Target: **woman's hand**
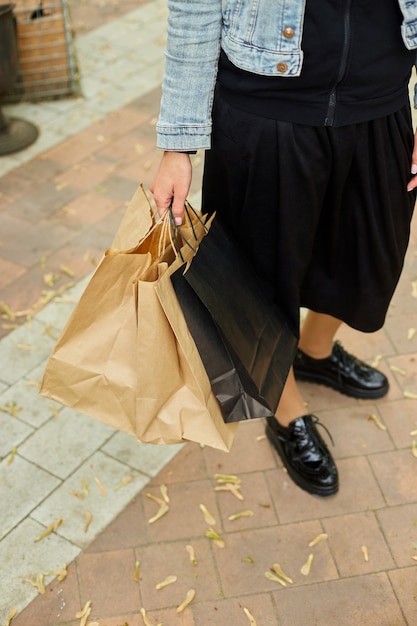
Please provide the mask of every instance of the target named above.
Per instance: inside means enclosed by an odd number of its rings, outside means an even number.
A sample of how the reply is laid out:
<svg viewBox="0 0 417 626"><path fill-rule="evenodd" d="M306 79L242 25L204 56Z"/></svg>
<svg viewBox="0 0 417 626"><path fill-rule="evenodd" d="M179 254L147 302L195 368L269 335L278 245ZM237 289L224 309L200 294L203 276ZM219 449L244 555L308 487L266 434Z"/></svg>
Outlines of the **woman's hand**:
<svg viewBox="0 0 417 626"><path fill-rule="evenodd" d="M412 155L412 159L411 170L412 177L409 182L407 186L407 191L411 191L416 188L417 188L417 130L414 137L414 147Z"/></svg>
<svg viewBox="0 0 417 626"><path fill-rule="evenodd" d="M192 176L192 167L189 155L185 153L165 151L161 159L158 170L151 184L150 188L154 198L159 215L162 216L168 208L172 201L172 211L176 224L181 225L183 217L185 201L189 192Z"/></svg>

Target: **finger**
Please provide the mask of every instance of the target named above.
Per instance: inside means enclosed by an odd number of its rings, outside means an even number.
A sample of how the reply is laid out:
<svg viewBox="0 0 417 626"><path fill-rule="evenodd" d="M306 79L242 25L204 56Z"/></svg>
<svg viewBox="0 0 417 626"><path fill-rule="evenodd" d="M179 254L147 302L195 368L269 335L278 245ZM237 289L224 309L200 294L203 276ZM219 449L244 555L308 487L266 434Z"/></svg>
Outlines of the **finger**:
<svg viewBox="0 0 417 626"><path fill-rule="evenodd" d="M407 191L411 191L415 189L417 186L417 176L413 176L407 185Z"/></svg>

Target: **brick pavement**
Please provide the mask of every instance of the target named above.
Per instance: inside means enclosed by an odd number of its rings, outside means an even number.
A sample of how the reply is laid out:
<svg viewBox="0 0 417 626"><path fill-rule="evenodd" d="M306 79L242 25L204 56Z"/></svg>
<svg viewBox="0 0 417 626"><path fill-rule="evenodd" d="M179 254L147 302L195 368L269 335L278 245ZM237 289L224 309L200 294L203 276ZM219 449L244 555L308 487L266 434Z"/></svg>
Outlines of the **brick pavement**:
<svg viewBox="0 0 417 626"><path fill-rule="evenodd" d="M44 358L54 341L44 330L49 325L58 330L71 304L52 302L44 307L46 282L52 275L53 289L77 296L104 248L108 246L127 202L140 180L148 186L158 158L154 148L154 124L158 108L159 88L112 112L0 178L0 301L5 304L0 332L1 371L0 380L0 406L15 400L24 407L23 415L0 414L5 441L0 446L3 512L0 516L1 580L11 583L2 604L2 623L15 605L20 611L12 623L17 626L79 626L83 618L75 616L91 601L91 612L86 623L102 626L137 626L148 623L169 626L245 626L251 623L245 607L259 625L390 626L417 623L417 514L416 459L412 453L412 434L417 428L416 401L403 393L417 394L417 328L415 282L417 278L417 224L415 220L403 274L383 330L368 336L344 328L339 335L344 345L369 362L377 360L392 384L388 397L373 403L349 399L328 389L306 384L302 387L309 408L331 429L341 481L340 493L326 500L310 496L293 485L264 437L262 419L241 425L230 454L188 444L165 460L146 456L149 449L103 429L92 421L49 406L27 395L28 382L40 375ZM97 470L107 487L123 468L135 476L135 486L116 507L111 495L90 494L86 499L101 532L82 533L84 504L64 505L63 489L80 484L86 474L93 485ZM30 586L21 579L63 566L61 561L52 568L47 556L55 551L69 562L67 578L61 582L48 575L46 590L29 603L21 598L20 588ZM216 491L215 473L236 474L240 479L243 502L228 492ZM170 512L152 525L148 521L159 507L147 494L161 497L161 485L167 485ZM42 360L15 348L25 333L42 344ZM277 562L294 582L284 587L263 575ZM32 539L62 514L65 518L63 525L31 550ZM194 601L180 614L176 610L191 587L197 591ZM205 536L210 524L225 541L224 549ZM198 194L201 161L198 155L193 195ZM178 581L159 590L154 587L172 574ZM314 555L309 575L300 573L310 554ZM204 504L216 521L207 523L199 505ZM68 424L72 419L83 434L78 440ZM34 312L32 321L7 313ZM384 423L384 430L367 418L374 413ZM310 548L310 541L324 532L328 537ZM253 511L253 516L228 519L243 510ZM195 548L196 564L191 563L186 546ZM26 359L16 375L11 370L21 359ZM15 570L28 572L14 581ZM27 569L18 569L26 559Z"/></svg>

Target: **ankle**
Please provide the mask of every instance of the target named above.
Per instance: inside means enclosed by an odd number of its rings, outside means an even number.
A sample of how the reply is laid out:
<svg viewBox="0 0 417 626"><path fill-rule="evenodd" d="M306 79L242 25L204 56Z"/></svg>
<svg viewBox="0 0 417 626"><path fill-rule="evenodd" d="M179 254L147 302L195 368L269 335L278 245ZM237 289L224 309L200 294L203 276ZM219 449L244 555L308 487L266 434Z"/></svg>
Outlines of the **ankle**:
<svg viewBox="0 0 417 626"><path fill-rule="evenodd" d="M324 344L312 344L307 342L303 342L301 338L299 344L299 349L310 358L318 360L323 359L330 357L333 351L333 342L329 345L328 343Z"/></svg>

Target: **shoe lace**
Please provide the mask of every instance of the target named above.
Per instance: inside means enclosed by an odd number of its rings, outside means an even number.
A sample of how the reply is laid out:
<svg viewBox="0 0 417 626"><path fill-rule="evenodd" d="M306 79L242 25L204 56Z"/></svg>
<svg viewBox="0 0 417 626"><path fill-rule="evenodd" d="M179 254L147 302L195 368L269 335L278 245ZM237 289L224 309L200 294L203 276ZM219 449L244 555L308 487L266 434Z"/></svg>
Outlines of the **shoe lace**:
<svg viewBox="0 0 417 626"><path fill-rule="evenodd" d="M353 355L347 352L343 347L340 341L335 341L333 349L333 352L338 359L341 363L346 371L353 369L358 362L358 359Z"/></svg>
<svg viewBox="0 0 417 626"><path fill-rule="evenodd" d="M333 438L330 432L326 426L322 423L320 421L318 417L314 415L311 415L313 425L317 426L321 426L326 432L334 448L334 446L335 446Z"/></svg>

